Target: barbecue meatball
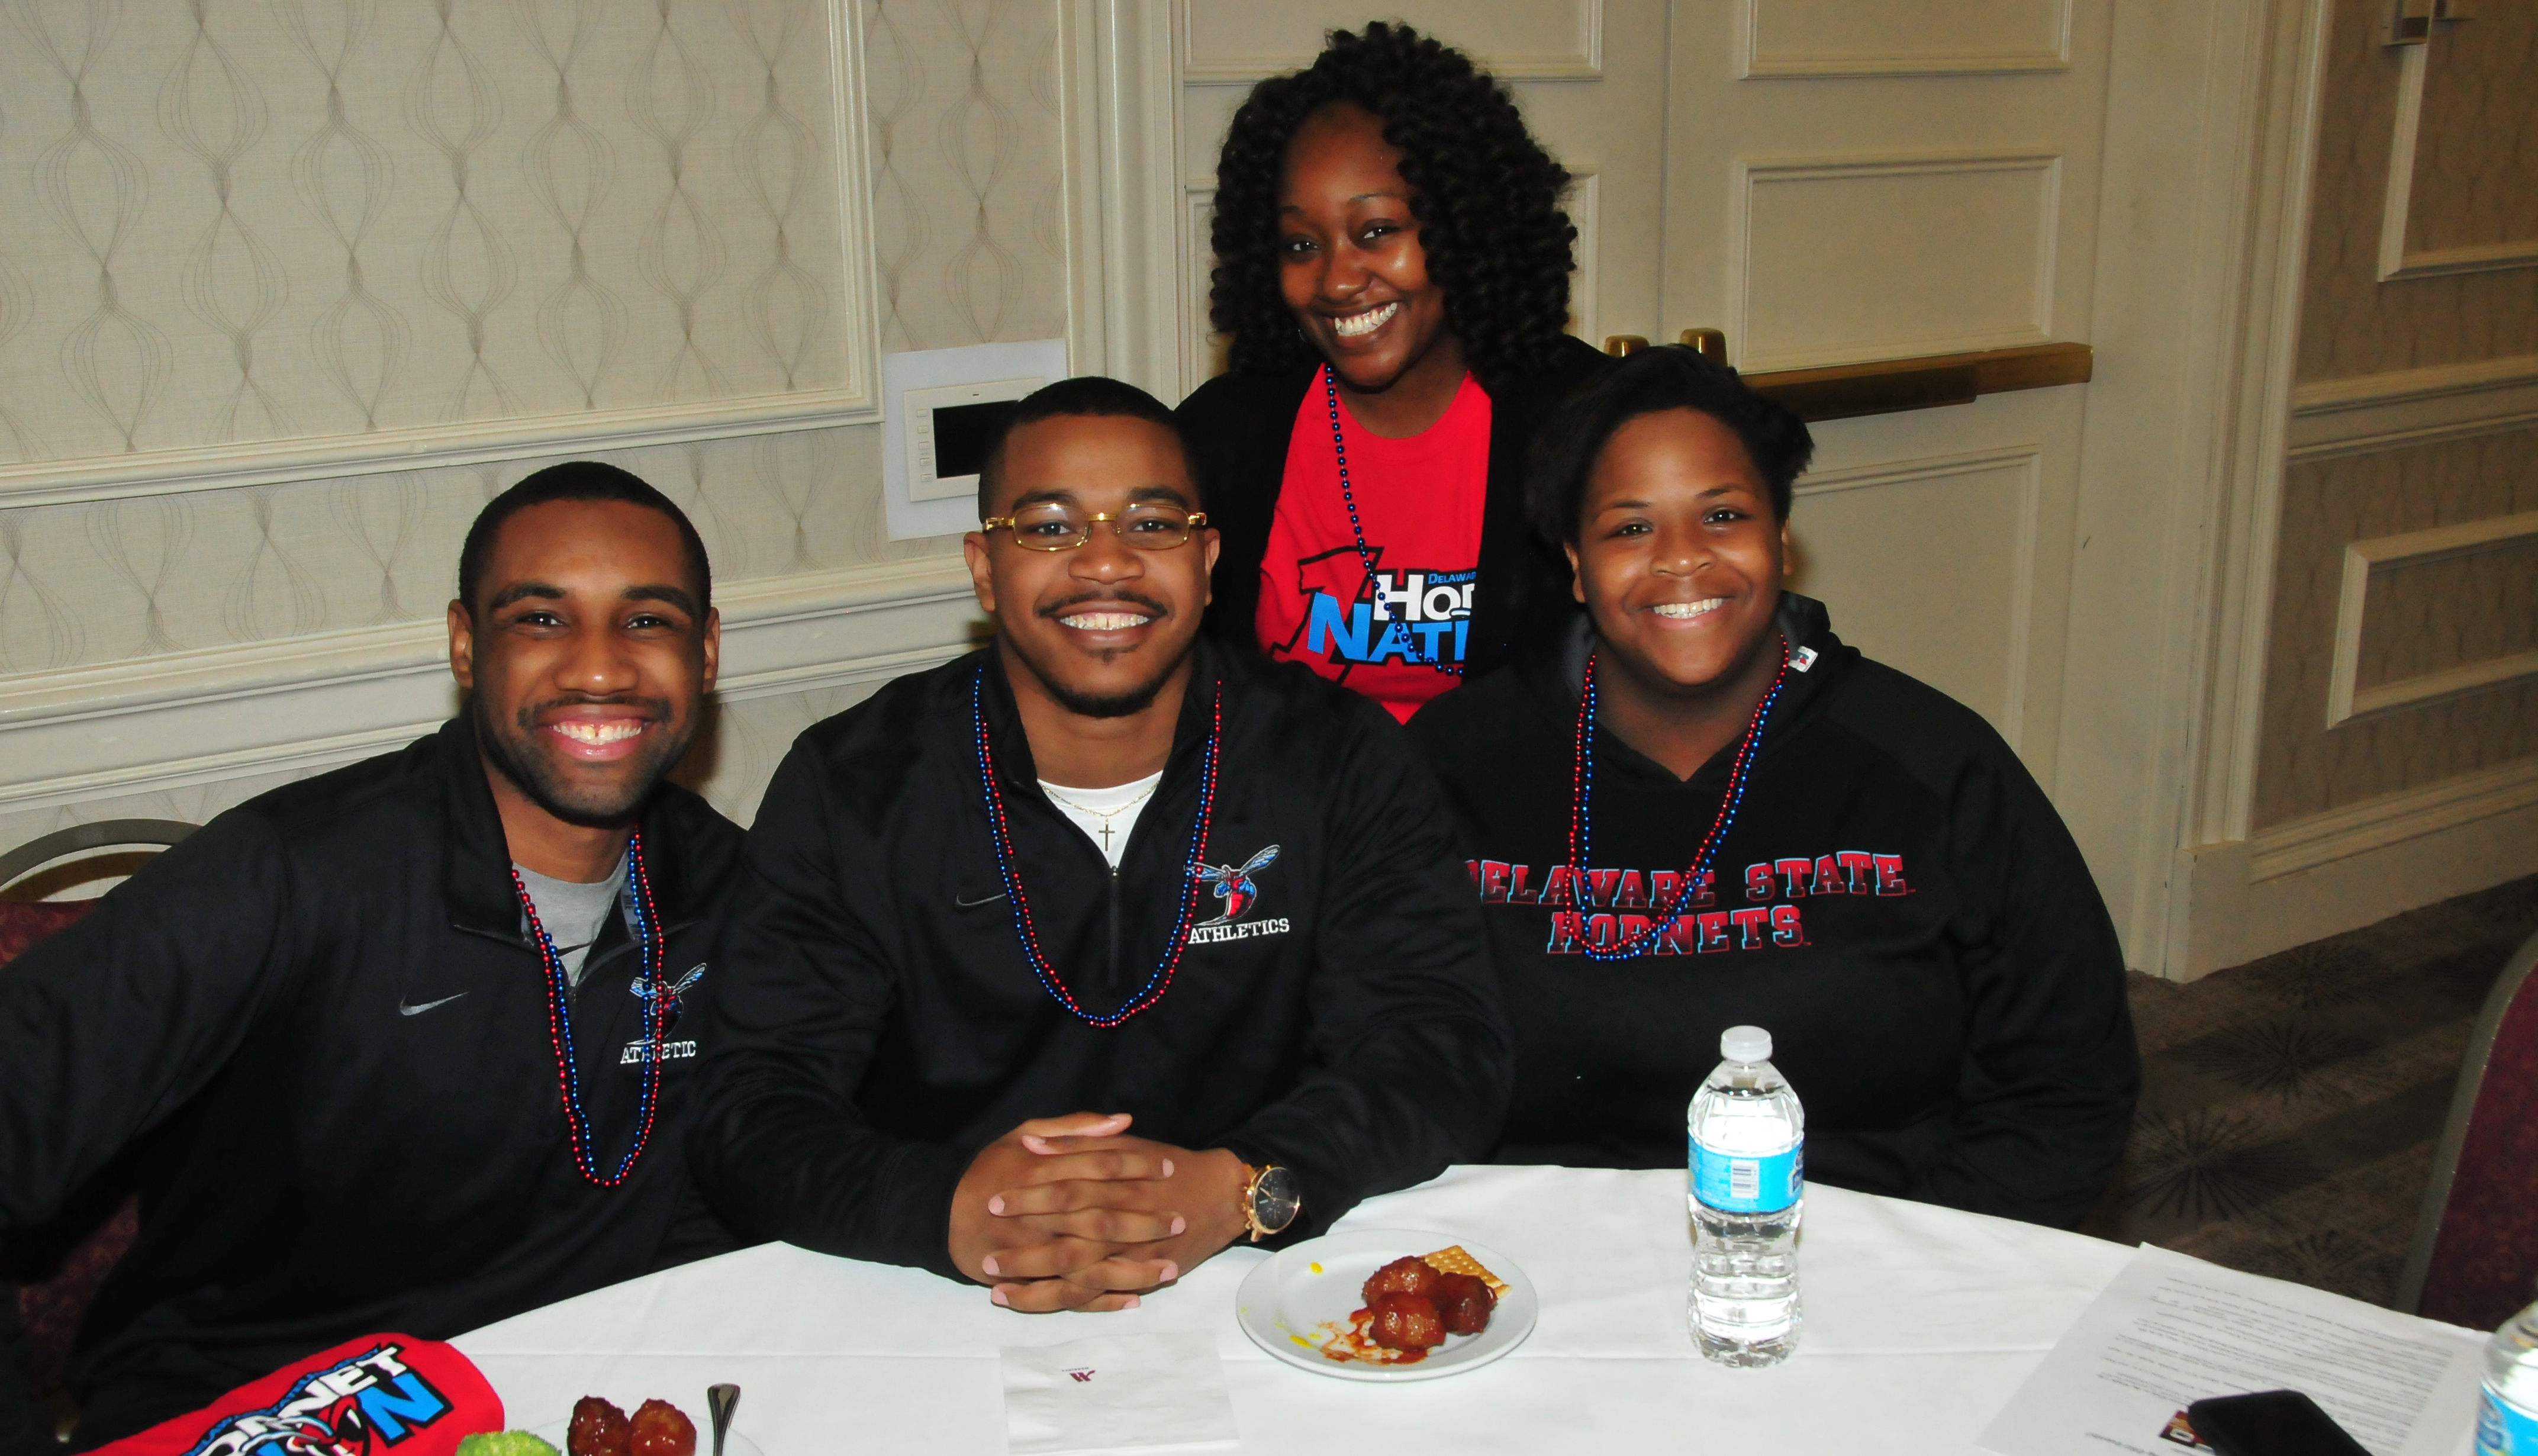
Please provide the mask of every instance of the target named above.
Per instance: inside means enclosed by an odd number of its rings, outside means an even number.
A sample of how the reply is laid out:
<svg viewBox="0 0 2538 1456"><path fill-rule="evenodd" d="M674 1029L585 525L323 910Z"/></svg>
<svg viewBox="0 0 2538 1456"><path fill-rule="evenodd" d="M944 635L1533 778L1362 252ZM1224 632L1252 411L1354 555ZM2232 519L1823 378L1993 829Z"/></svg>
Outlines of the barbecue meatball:
<svg viewBox="0 0 2538 1456"><path fill-rule="evenodd" d="M606 1400L593 1396L584 1396L574 1406L568 1434L568 1456L630 1456L630 1423L622 1410Z"/></svg>
<svg viewBox="0 0 2538 1456"><path fill-rule="evenodd" d="M1490 1287L1476 1276L1458 1274L1440 1275L1433 1297L1438 1308L1445 1329L1449 1334L1472 1335L1484 1332L1489 1322L1497 1298Z"/></svg>
<svg viewBox="0 0 2538 1456"><path fill-rule="evenodd" d="M1432 1294L1439 1275L1435 1269L1418 1257L1403 1257L1381 1267L1372 1274L1363 1287L1362 1296L1369 1307L1385 1293Z"/></svg>
<svg viewBox="0 0 2538 1456"><path fill-rule="evenodd" d="M632 1418L628 1456L695 1456L698 1441L696 1427L687 1416L670 1403L656 1399L646 1401Z"/></svg>
<svg viewBox="0 0 2538 1456"><path fill-rule="evenodd" d="M1370 1306L1372 1316L1368 1334L1378 1346L1395 1351L1427 1350L1443 1344L1446 1331L1435 1300L1424 1294L1392 1292L1379 1295Z"/></svg>

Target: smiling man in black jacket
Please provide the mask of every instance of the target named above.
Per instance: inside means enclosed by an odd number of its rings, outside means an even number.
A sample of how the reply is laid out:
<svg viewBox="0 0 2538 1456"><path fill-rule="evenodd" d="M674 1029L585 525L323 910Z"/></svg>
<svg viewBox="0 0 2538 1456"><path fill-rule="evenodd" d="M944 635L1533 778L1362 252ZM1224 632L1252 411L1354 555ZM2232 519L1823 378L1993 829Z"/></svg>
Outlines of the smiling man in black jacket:
<svg viewBox="0 0 2538 1456"><path fill-rule="evenodd" d="M982 527L966 549L995 643L935 671L903 679L800 738L767 793L717 960L729 976L717 1003L706 1113L690 1148L709 1198L742 1229L832 1253L907 1264L989 1285L995 1301L1026 1310L1125 1307L1239 1237L1318 1230L1367 1196L1419 1182L1490 1146L1506 1092L1510 1061L1478 923L1436 789L1383 710L1300 669L1241 659L1198 641L1214 546L1170 414L1144 392L1108 379L1075 379L1026 399L981 477Z"/></svg>
<svg viewBox="0 0 2538 1456"><path fill-rule="evenodd" d="M74 1449L129 1435L323 1347L379 1330L439 1339L729 1243L693 1196L683 1154L710 912L739 860L739 831L695 795L661 781L692 736L714 671L718 637L702 545L675 505L624 471L581 461L537 473L489 505L469 534L449 617L451 669L472 699L458 718L402 751L270 792L223 815L109 894L96 912L0 970L0 1232L43 1224L111 1163L141 1194L141 1232L88 1315L70 1374L83 1409Z"/></svg>

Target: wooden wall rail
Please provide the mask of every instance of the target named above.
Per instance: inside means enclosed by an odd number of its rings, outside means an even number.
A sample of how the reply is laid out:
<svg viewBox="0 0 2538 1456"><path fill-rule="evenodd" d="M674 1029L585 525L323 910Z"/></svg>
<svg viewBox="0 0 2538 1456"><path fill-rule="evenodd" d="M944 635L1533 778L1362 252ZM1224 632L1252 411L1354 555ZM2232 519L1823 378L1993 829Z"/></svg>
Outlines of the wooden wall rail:
<svg viewBox="0 0 2538 1456"><path fill-rule="evenodd" d="M1746 374L1748 384L1793 409L1804 420L1816 422L1970 403L1984 394L2088 382L2093 374L2093 350L2083 343L2050 344ZM1617 336L1607 342L1607 352L1628 355L1647 346L1644 338ZM1706 347L1714 331L1688 330L1684 343Z"/></svg>

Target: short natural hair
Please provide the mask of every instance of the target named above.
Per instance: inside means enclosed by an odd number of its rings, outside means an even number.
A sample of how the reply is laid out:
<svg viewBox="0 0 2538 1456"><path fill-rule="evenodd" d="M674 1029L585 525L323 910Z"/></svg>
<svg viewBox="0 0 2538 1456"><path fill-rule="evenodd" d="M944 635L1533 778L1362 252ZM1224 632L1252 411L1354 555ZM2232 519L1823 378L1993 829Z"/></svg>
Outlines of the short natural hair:
<svg viewBox="0 0 2538 1456"><path fill-rule="evenodd" d="M1045 386L1019 401L998 428L980 464L976 505L981 520L989 515L1011 433L1023 426L1060 417L1133 418L1158 425L1172 435L1195 487L1205 494L1198 478L1196 458L1172 411L1154 396L1138 386L1106 376L1091 375L1068 378Z"/></svg>
<svg viewBox="0 0 2538 1456"><path fill-rule="evenodd" d="M487 503L471 525L462 545L458 575L458 599L472 617L487 563L503 525L520 510L555 501L617 501L658 511L669 518L679 533L694 582L700 614L710 609L711 576L706 549L690 519L670 498L632 473L598 460L573 460L536 470Z"/></svg>
<svg viewBox="0 0 2538 1456"><path fill-rule="evenodd" d="M1712 418L1736 435L1767 485L1775 520L1788 519L1794 482L1811 459L1814 443L1806 425L1789 408L1752 389L1731 366L1709 361L1688 346L1661 346L1632 355L1579 391L1561 408L1536 447L1527 502L1537 532L1553 545L1577 542L1586 488L1601 455L1615 434L1633 419L1673 409L1689 410Z"/></svg>

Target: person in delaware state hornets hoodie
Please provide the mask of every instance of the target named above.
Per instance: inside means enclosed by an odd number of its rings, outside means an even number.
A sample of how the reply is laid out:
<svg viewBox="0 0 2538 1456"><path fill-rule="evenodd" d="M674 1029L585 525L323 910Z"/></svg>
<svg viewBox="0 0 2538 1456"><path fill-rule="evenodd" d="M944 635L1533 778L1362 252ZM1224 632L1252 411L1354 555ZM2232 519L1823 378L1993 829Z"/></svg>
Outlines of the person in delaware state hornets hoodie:
<svg viewBox="0 0 2538 1456"><path fill-rule="evenodd" d="M1378 706L1310 674L1198 640L1215 544L1170 412L1132 385L1089 377L1053 384L1019 404L981 473L981 527L966 549L994 643L939 669L902 679L799 738L766 794L717 961L729 978L713 1034L703 1133L690 1150L709 1199L740 1227L829 1253L910 1265L989 1285L993 1301L1024 1310L1125 1308L1238 1238L1316 1232L1367 1196L1416 1183L1489 1150L1510 1075L1506 1036L1444 806L1402 731Z"/></svg>
<svg viewBox="0 0 2538 1456"><path fill-rule="evenodd" d="M592 461L541 469L486 505L465 539L448 618L451 669L468 702L447 724L399 751L262 794L221 815L106 895L95 911L0 969L0 1253L61 1233L65 1211L138 1191L140 1232L84 1318L68 1378L82 1408L71 1450L116 1441L349 1338L389 1330L438 1340L732 1244L698 1199L684 1159L712 914L740 868L741 830L665 775L692 740L713 682L719 643L705 548L679 507L629 473ZM29 1397L0 1387L0 1451L12 1451L7 1417Z"/></svg>
<svg viewBox="0 0 2538 1456"><path fill-rule="evenodd" d="M1636 356L1573 401L1548 437L1532 493L1538 528L1567 547L1583 612L1566 637L1432 702L1410 724L1467 827L1469 868L1516 1036L1516 1087L1498 1161L1655 1167L1682 1163L1685 1108L1731 1025L1764 1026L1807 1114L1807 1175L1830 1184L2069 1227L2082 1220L2112 1179L2138 1090L2138 1063L2117 941L2087 868L2053 808L2006 744L1973 711L1840 643L1821 603L1782 590L1791 486L1813 448L1803 423L1689 350L1667 347Z"/></svg>

